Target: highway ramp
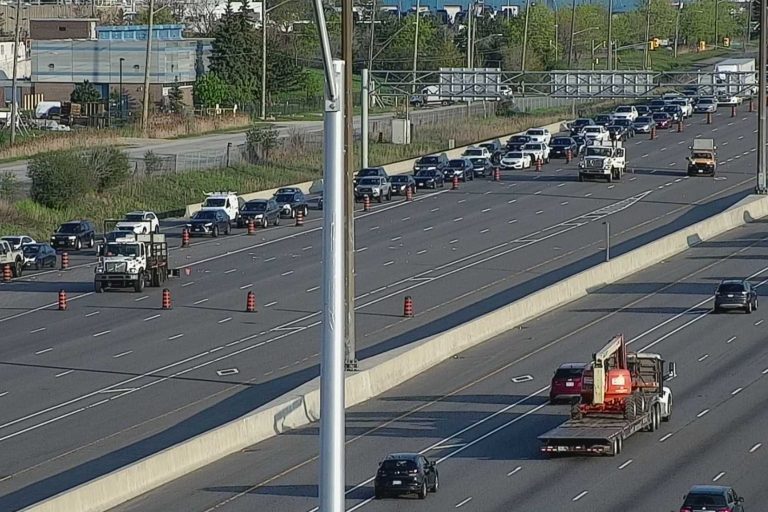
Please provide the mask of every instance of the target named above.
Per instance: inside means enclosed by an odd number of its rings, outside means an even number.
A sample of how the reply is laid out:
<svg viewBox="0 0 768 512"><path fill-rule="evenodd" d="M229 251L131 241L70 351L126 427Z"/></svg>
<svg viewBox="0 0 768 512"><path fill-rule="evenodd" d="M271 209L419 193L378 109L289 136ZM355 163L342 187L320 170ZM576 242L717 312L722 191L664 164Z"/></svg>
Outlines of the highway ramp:
<svg viewBox="0 0 768 512"><path fill-rule="evenodd" d="M739 228L625 280L599 290L589 296L465 352L376 399L349 410L347 418L347 511L432 510L438 512L457 509L485 512L519 510L607 512L617 510L677 510L690 485L702 483L732 485L748 500L744 505L758 510L768 497L762 476L767 467L765 431L768 369L764 330L767 313L764 306L754 313L711 314L712 293L720 279L751 276L763 289L768 281L768 232L763 221ZM626 441L621 456L548 458L539 453L538 436L567 418L568 405L547 405L547 387L553 371L562 362L585 361L615 333L625 333L633 350L654 351L677 364L678 376L669 382L674 397L672 419L655 433L639 433ZM117 512L170 510L239 512L269 510L305 512L317 510L317 424L263 442L113 510ZM395 451L418 451L439 462L440 490L423 501L414 498L374 500L371 480L380 459Z"/></svg>
<svg viewBox="0 0 768 512"><path fill-rule="evenodd" d="M160 292L91 294L92 256L77 256L73 271L42 273L2 286L0 297L1 359L4 369L0 439L6 450L0 473L8 476L0 485L0 509L28 504L66 489L235 418L317 375L317 356L319 352L320 220L313 212L303 228L283 224L250 237L244 234L212 240L196 240L192 248L172 252L174 264L189 268L190 275L171 285L174 309L159 311ZM755 114L742 113L733 120L723 110L709 126L700 115L689 120L684 133L661 132L655 141L639 136L627 143L633 173L617 184L578 183L575 163L552 162L541 171L505 173L500 184L485 179L461 185L459 191L442 190L419 194L413 204L398 200L357 214L358 347L361 359L406 344L477 316L602 260L606 220L611 223L613 255L712 215L744 197L753 187ZM695 135L716 136L722 165L717 180L685 177L685 149ZM69 311L62 313L48 307L61 287L71 296ZM402 319L402 299L407 294L414 298L417 316L410 320ZM255 291L259 313L245 315L245 293ZM180 242L178 223L166 225L172 244Z"/></svg>

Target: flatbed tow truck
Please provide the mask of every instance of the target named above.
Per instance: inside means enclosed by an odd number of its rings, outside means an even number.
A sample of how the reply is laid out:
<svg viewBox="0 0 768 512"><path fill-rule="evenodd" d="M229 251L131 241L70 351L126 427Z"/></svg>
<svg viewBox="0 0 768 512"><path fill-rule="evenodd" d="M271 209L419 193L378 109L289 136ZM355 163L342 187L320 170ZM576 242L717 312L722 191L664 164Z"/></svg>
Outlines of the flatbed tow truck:
<svg viewBox="0 0 768 512"><path fill-rule="evenodd" d="M623 335L617 335L599 352L594 355L590 370L585 370L581 401L572 407L570 420L537 437L542 443L541 452L550 456L574 454L581 455L618 455L622 451L624 440L640 431L652 432L658 429L661 421L668 421L672 411L672 400L671 391L663 382L676 376L675 364L670 362L668 374L663 373L664 363L660 355L649 353L627 353Z"/></svg>

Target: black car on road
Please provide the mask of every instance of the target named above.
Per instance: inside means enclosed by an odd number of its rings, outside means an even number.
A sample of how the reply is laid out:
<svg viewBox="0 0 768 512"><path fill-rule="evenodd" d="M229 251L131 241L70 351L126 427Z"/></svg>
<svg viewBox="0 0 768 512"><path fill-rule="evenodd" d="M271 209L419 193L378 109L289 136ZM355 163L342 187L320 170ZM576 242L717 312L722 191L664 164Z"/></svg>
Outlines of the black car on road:
<svg viewBox="0 0 768 512"><path fill-rule="evenodd" d="M211 210L201 210L195 213L186 224L188 231L191 236L205 236L209 235L213 237L217 237L222 233L229 235L231 229L230 220L228 215L224 209L215 209Z"/></svg>
<svg viewBox="0 0 768 512"><path fill-rule="evenodd" d="M565 158L568 150L570 149L572 157L576 157L579 153L579 147L576 142L572 137L555 137L551 140L550 147L550 158L560 157Z"/></svg>
<svg viewBox="0 0 768 512"><path fill-rule="evenodd" d="M387 456L379 465L374 481L374 495L377 500L389 495L416 494L419 499L425 499L429 491L435 493L439 487L439 475L435 464L419 453L395 453Z"/></svg>
<svg viewBox="0 0 768 512"><path fill-rule="evenodd" d="M444 177L442 172L437 170L421 170L415 174L414 178L417 188L428 188L435 189L439 187L443 189L445 182Z"/></svg>
<svg viewBox="0 0 768 512"><path fill-rule="evenodd" d="M514 135L507 140L506 145L507 151L518 151L524 145L531 141L531 137L524 135Z"/></svg>
<svg viewBox="0 0 768 512"><path fill-rule="evenodd" d="M750 313L758 308L758 298L756 289L746 280L725 280L720 283L715 293L715 299L714 312L717 313L727 309L743 309L746 313Z"/></svg>
<svg viewBox="0 0 768 512"><path fill-rule="evenodd" d="M594 117L594 125L602 126L606 126L612 123L613 119L611 115L609 114L599 114Z"/></svg>
<svg viewBox="0 0 768 512"><path fill-rule="evenodd" d="M48 244L42 243L35 243L22 246L22 252L24 260L24 268L33 268L36 270L47 267L55 268L57 261L57 255L55 249Z"/></svg>
<svg viewBox="0 0 768 512"><path fill-rule="evenodd" d="M472 164L473 172L475 177L482 177L491 176L493 171L493 164L489 159L481 157L471 157L470 160Z"/></svg>
<svg viewBox="0 0 768 512"><path fill-rule="evenodd" d="M391 188L392 194L402 195L406 195L406 190L410 188L413 194L416 192L416 182L413 176L409 175L393 175L390 179Z"/></svg>
<svg viewBox="0 0 768 512"><path fill-rule="evenodd" d="M367 167L369 168L364 168L359 171L353 180L354 187L356 186L361 178L368 177L382 177L387 180L389 180L389 177L386 171L383 167Z"/></svg>
<svg viewBox="0 0 768 512"><path fill-rule="evenodd" d="M422 170L436 170L442 172L447 164L448 162L448 158L445 153L439 153L441 154L428 155L419 159L414 163L413 172L415 174Z"/></svg>
<svg viewBox="0 0 768 512"><path fill-rule="evenodd" d="M584 127L589 126L595 125L595 121L590 118L579 118L574 121L568 125L570 132L571 136L577 135L581 133Z"/></svg>
<svg viewBox="0 0 768 512"><path fill-rule="evenodd" d="M612 141L625 141L629 136L628 130L623 126L616 124L612 124L605 127L609 134Z"/></svg>
<svg viewBox="0 0 768 512"><path fill-rule="evenodd" d="M455 175L459 180L463 182L474 179L473 167L471 161L466 158L458 158L454 159L451 159L444 171L444 177L446 181L451 181Z"/></svg>
<svg viewBox="0 0 768 512"><path fill-rule="evenodd" d="M634 122L629 119L615 119L612 124L612 125L624 127L627 132L627 136L631 138L635 136Z"/></svg>
<svg viewBox="0 0 768 512"><path fill-rule="evenodd" d="M304 217L307 217L308 213L308 204L305 195L300 191L295 191L293 192L276 194L273 198L280 208L280 215L286 217L295 218L297 212L302 211ZM359 178L360 173L358 173Z"/></svg>
<svg viewBox="0 0 768 512"><path fill-rule="evenodd" d="M54 248L71 248L79 251L83 246L94 247L95 243L95 228L93 223L88 220L75 220L61 224L56 231L51 237L50 242Z"/></svg>
<svg viewBox="0 0 768 512"><path fill-rule="evenodd" d="M240 215L238 219L238 227L245 227L252 219L259 226L266 228L270 223L275 226L279 225L280 219L281 208L274 199L256 199L245 202L240 210Z"/></svg>
<svg viewBox="0 0 768 512"><path fill-rule="evenodd" d="M694 485L685 496L680 512L718 511L735 512L744 512L744 498L738 495L733 488L725 486L707 485Z"/></svg>

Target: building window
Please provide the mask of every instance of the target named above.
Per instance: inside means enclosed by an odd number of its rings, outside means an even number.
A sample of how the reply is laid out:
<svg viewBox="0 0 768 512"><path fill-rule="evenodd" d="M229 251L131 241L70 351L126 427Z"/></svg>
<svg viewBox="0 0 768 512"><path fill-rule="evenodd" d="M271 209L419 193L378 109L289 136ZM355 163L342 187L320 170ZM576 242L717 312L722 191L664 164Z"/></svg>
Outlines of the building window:
<svg viewBox="0 0 768 512"><path fill-rule="evenodd" d="M59 26L58 29L60 32L64 32L66 31L66 27L64 26Z"/></svg>

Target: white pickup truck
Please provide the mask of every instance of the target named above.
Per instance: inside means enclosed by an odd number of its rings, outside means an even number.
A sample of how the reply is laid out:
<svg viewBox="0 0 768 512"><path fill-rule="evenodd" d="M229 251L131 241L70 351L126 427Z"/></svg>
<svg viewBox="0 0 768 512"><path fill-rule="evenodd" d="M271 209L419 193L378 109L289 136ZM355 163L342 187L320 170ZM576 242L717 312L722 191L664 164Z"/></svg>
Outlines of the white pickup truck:
<svg viewBox="0 0 768 512"><path fill-rule="evenodd" d="M620 180L626 168L626 163L625 148L618 145L593 145L587 146L579 164L579 182L586 180L584 179L600 178L605 179L609 184L614 180Z"/></svg>
<svg viewBox="0 0 768 512"><path fill-rule="evenodd" d="M22 275L24 263L24 257L21 249L15 250L7 240L0 240L0 272L2 272L6 265L10 265L11 271L13 277L19 277Z"/></svg>

